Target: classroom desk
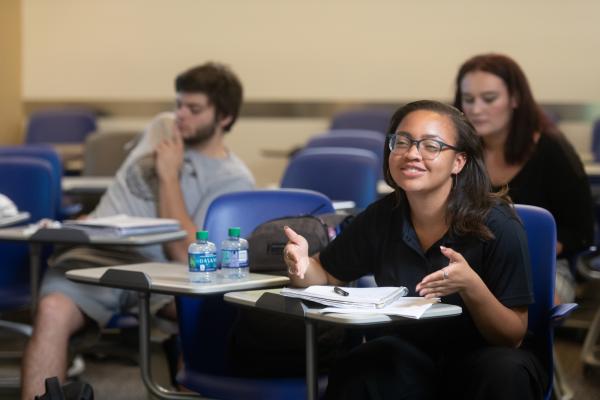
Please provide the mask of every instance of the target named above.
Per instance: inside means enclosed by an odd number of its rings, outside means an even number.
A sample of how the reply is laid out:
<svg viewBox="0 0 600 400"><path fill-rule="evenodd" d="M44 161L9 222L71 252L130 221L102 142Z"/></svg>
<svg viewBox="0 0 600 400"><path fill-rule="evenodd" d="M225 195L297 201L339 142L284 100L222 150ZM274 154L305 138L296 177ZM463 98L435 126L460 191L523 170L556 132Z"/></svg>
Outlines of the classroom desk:
<svg viewBox="0 0 600 400"><path fill-rule="evenodd" d="M64 171L75 173L79 173L83 168L83 163L84 143L51 143L52 147L56 150L62 162L63 167Z"/></svg>
<svg viewBox="0 0 600 400"><path fill-rule="evenodd" d="M77 282L133 290L138 293L139 303L139 339L140 367L143 381L148 390L155 396L163 399L176 400L195 398L202 398L199 394L175 392L166 389L157 384L151 377L149 342L150 332L149 323L150 319L149 302L150 293L158 293L174 295L206 296L220 294L233 291L283 286L289 282L288 277L251 273L246 279L236 280L218 278L214 283L200 284L193 284L188 281L188 266L180 264L152 263L144 263L119 266L72 270L67 272L66 277Z"/></svg>
<svg viewBox="0 0 600 400"><path fill-rule="evenodd" d="M591 185L600 185L600 163L597 163L593 162L591 163L585 163L584 165L584 169L587 175Z"/></svg>
<svg viewBox="0 0 600 400"><path fill-rule="evenodd" d="M43 228L31 233L28 227L14 227L8 228L0 229L0 240L10 241L25 242L29 242L30 264L30 276L32 307L32 312L34 311L37 304L39 292L39 281L41 261L41 252L43 244L78 244L101 245L140 246L159 244L184 238L188 234L183 230L163 233L129 236L89 236L84 230L60 228L62 229Z"/></svg>
<svg viewBox="0 0 600 400"><path fill-rule="evenodd" d="M63 193L68 195L85 194L103 194L114 181L114 177L94 176L64 176L61 180L61 185Z"/></svg>
<svg viewBox="0 0 600 400"><path fill-rule="evenodd" d="M366 314L354 315L350 314L320 313L317 308L312 308L308 306L299 299L280 296L280 289L272 289L270 290L258 290L229 293L225 293L224 300L240 306L259 309L277 313L296 318L301 318L305 321L306 337L306 370L307 396L309 400L316 400L318 396L317 375L317 362L316 327L317 322L323 322L353 327L361 327L382 325L392 323L396 324L417 323L421 320L426 319L457 316L462 313L461 307L442 303L435 304L425 312L419 320L400 317L375 314L371 315Z"/></svg>
<svg viewBox="0 0 600 400"><path fill-rule="evenodd" d="M9 217L4 217L0 218L0 228L6 227L18 224L27 221L30 217L30 216L29 212L21 212L17 214L17 215Z"/></svg>

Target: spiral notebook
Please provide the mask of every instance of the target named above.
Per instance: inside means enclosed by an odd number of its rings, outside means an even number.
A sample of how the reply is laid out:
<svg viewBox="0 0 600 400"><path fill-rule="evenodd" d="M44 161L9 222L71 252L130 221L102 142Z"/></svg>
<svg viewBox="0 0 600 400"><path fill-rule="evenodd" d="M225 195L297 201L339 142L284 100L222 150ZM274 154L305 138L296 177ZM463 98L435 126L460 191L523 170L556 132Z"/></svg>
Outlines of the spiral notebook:
<svg viewBox="0 0 600 400"><path fill-rule="evenodd" d="M334 307L349 308L358 308L373 309L382 308L393 302L397 299L406 295L408 291L406 287L373 287L365 288L345 287L323 286L315 285L309 287L300 289L294 288L285 288L280 292L284 296L298 298Z"/></svg>

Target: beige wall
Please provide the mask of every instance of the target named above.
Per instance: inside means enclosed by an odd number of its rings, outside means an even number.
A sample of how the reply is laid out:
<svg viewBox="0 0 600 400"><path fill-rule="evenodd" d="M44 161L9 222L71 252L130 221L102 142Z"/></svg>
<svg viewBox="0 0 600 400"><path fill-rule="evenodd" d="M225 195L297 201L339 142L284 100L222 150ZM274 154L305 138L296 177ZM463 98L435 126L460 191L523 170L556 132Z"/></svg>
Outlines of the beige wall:
<svg viewBox="0 0 600 400"><path fill-rule="evenodd" d="M600 102L600 23L600 0L512 0L496 1L474 0L308 0L304 1L268 0L76 0L23 0L24 42L23 88L25 100L56 99L163 99L171 96L171 82L175 73L190 65L210 59L227 61L243 78L249 99L396 101L425 97L443 99L450 97L453 76L459 64L473 53L494 51L507 53L515 57L527 72L538 100L545 102Z"/></svg>
<svg viewBox="0 0 600 400"><path fill-rule="evenodd" d="M563 125L566 134L583 154L589 147L590 118L600 117L600 25L600 0L454 0L250 0L23 0L23 96L26 103L66 101L117 101L134 104L140 101L169 101L172 97L172 82L175 74L192 65L208 60L217 60L229 63L243 80L247 101L330 102L383 102L396 103L419 98L447 99L451 97L455 71L463 60L476 53L493 51L506 53L517 59L527 73L537 98L540 102L585 105L584 121L570 121ZM313 115L308 118L241 118L228 141L232 148L248 163L260 186L278 182L287 161L285 157L264 157L264 150L287 151L328 126L327 115ZM133 122L128 114L101 120L101 129L142 128L150 116L138 114Z"/></svg>
<svg viewBox="0 0 600 400"><path fill-rule="evenodd" d="M22 124L21 83L21 0L1 0L0 5L0 144L12 144L20 142L21 138Z"/></svg>

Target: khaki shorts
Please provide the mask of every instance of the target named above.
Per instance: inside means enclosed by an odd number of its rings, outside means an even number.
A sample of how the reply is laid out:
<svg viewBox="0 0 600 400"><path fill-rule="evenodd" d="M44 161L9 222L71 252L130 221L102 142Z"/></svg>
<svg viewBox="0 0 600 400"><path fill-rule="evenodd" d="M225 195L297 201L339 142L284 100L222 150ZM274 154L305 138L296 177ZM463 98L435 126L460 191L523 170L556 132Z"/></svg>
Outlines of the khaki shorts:
<svg viewBox="0 0 600 400"><path fill-rule="evenodd" d="M77 283L69 280L65 277L65 272L72 269L111 266L144 262L149 261L130 248L104 247L105 248L76 247L58 253L49 260L49 267L42 281L40 292L40 297L53 293L61 293L70 298L86 316L97 323L99 328L104 328L114 315L127 312L137 313L138 299L136 292L121 289ZM150 298L150 311L154 314L174 298L170 295L152 294Z"/></svg>

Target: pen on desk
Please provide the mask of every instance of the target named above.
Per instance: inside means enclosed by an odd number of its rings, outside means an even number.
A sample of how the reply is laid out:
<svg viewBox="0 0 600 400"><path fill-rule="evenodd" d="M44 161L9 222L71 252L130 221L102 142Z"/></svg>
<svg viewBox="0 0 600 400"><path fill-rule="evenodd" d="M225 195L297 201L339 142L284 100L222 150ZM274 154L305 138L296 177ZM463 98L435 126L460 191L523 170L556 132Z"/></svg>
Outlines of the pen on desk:
<svg viewBox="0 0 600 400"><path fill-rule="evenodd" d="M344 290L339 287L335 286L333 290L334 290L334 292L342 296L348 296L349 294L348 292Z"/></svg>

